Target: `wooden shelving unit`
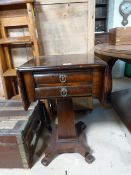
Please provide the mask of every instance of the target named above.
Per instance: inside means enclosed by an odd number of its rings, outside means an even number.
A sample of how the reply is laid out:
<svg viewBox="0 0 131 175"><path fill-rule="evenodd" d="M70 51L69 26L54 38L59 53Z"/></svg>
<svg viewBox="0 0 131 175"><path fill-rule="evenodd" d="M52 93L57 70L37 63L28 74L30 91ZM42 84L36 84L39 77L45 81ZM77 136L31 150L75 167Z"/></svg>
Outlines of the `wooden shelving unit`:
<svg viewBox="0 0 131 175"><path fill-rule="evenodd" d="M108 37L107 28L108 16L107 18L108 12L108 1L110 0L96 0L96 11L95 26L95 44L99 44L108 42Z"/></svg>
<svg viewBox="0 0 131 175"><path fill-rule="evenodd" d="M17 80L13 57L11 53L11 48L17 45L17 47L21 46L21 45L25 46L25 44L29 44L30 45L32 49L32 53L34 57L34 58L38 60L40 55L39 48L38 38L37 38L35 22L34 12L34 8L33 5L34 1L32 0L1 0L0 3L0 61L2 76L3 85L4 89L5 96L8 100L9 99L15 96L18 96L19 93ZM20 36L10 37L9 34L9 29L24 28L25 26L28 30L28 34L30 35L24 36Z"/></svg>
<svg viewBox="0 0 131 175"><path fill-rule="evenodd" d="M95 17L96 22L95 31L98 32L107 32L107 20L108 6L108 0L96 0L96 19Z"/></svg>

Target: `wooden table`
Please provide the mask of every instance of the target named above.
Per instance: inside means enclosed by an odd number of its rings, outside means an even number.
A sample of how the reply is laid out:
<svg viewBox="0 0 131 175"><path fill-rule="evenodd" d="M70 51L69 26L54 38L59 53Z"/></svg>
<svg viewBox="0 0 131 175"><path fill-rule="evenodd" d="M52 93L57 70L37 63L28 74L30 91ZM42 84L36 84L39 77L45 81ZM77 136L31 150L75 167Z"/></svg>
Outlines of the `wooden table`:
<svg viewBox="0 0 131 175"><path fill-rule="evenodd" d="M57 112L58 120L58 124L53 127L52 135L48 146L45 151L45 158L41 161L46 167L56 155L64 153L77 152L84 156L86 161L90 163L94 160L93 156L89 152L84 144L82 131L85 127L85 124L81 122L75 125L75 115L73 109L72 97L82 97L91 96L98 99L102 102L106 96L106 86L107 68L107 64L103 61L97 58L95 58L94 64L88 64L88 55L68 55L64 56L56 56L44 57L41 59L39 64L32 60L31 60L19 68L17 70L18 78L23 101L24 107L27 110L31 102L34 101L44 99L56 99Z"/></svg>
<svg viewBox="0 0 131 175"><path fill-rule="evenodd" d="M131 89L129 90L123 90L118 92L114 92L113 91L112 96L111 93L112 89L112 68L116 61L119 59L128 63L131 64L131 45L123 45L117 46L113 45L109 45L109 43L99 44L95 46L95 51L96 55L97 55L107 62L109 67L109 74L108 89L108 93L109 97L111 95L111 100L114 108L126 125L131 132L131 114L130 110L131 106Z"/></svg>
<svg viewBox="0 0 131 175"><path fill-rule="evenodd" d="M104 44L99 44L95 46L95 54L101 58L108 63L109 68L109 72L108 79L109 77L108 86L108 92L109 96L111 95L112 87L112 69L116 61L119 59L126 62L131 64L131 45L121 45L119 46L111 45L108 43L102 43Z"/></svg>
<svg viewBox="0 0 131 175"><path fill-rule="evenodd" d="M95 46L95 53L101 55L109 57L111 57L117 60L120 59L129 63L131 63L131 45L118 45L120 46L111 45L108 43L102 43L104 44L99 44Z"/></svg>

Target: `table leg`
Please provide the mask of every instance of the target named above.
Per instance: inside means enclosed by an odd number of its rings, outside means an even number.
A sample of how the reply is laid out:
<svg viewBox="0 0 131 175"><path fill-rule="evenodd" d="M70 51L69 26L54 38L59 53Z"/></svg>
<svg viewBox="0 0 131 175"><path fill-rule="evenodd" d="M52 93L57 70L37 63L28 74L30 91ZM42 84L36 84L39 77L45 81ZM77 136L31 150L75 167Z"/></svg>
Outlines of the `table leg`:
<svg viewBox="0 0 131 175"><path fill-rule="evenodd" d="M107 60L106 61L108 64L109 69L108 76L108 92L107 97L108 95L108 100L110 101L112 89L112 69L114 65L117 60L117 59L110 58Z"/></svg>
<svg viewBox="0 0 131 175"><path fill-rule="evenodd" d="M46 166L54 159L54 157L60 154L65 153L72 153L77 152L81 154L81 155L85 157L85 159L88 163L92 163L94 160L94 158L89 152L84 144L83 133L83 128L84 130L86 126L83 122L79 122L79 123L75 125L75 115L73 110L73 106L72 99L68 98L64 98L62 99L58 99L57 102L57 107L58 123L58 127L56 126L54 126L52 135L50 141L49 145L45 151L45 156L43 160L42 159L42 164Z"/></svg>

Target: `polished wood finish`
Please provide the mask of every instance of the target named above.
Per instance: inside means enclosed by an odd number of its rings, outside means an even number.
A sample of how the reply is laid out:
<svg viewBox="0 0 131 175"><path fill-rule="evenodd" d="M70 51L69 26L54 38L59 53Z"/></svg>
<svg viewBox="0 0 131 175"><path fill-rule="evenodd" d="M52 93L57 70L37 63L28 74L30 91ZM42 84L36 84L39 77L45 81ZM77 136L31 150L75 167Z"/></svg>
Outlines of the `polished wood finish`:
<svg viewBox="0 0 131 175"><path fill-rule="evenodd" d="M54 86L50 87L40 87L35 88L36 98L40 99L43 98L51 98L55 97L57 98L66 96L71 97L77 97L81 96L80 97L84 96L88 94L89 97L92 93L92 84L86 85L88 84L82 84L84 85L78 84L74 85L74 84L67 85L62 86L58 84L54 84ZM81 91L79 90L80 88L81 90Z"/></svg>
<svg viewBox="0 0 131 175"><path fill-rule="evenodd" d="M113 92L111 96L112 96L112 104L114 108L119 115L121 119L125 124L131 133L131 89L125 89L127 90L122 90L117 92Z"/></svg>
<svg viewBox="0 0 131 175"><path fill-rule="evenodd" d="M95 46L95 55L99 56L101 58L108 63L109 68L108 77L108 92L109 96L111 95L112 87L112 69L116 61L119 59L126 62L130 64L131 62L131 45L118 45L120 46L113 45L108 44L110 43L105 43L103 44L99 44Z"/></svg>
<svg viewBox="0 0 131 175"><path fill-rule="evenodd" d="M107 69L105 69L106 63L101 60L98 58L96 58L94 64L89 64L88 61L88 55L84 54L78 54L76 55L55 56L51 56L41 57L40 61L38 64L35 60L31 60L26 63L17 69L17 71L19 82L21 88L21 92L24 104L25 109L28 109L28 105L29 106L32 99L32 97L30 100L31 93L29 92L33 92L32 96L34 102L37 98L36 97L36 93L34 92L37 87L39 87L39 82L37 85L35 81L36 74L41 74L39 75L45 74L45 76L50 75L52 75L52 73L60 75L66 74L68 75L72 74L73 78L78 73L80 76L80 82L78 82L79 78L79 76L75 79L76 83L73 84L73 81L71 85L80 86L81 80L81 73L85 72L86 76L87 75L87 79L86 77L87 82L86 86L88 86L89 80L90 79L92 79L92 93L94 98L98 98L101 100L103 100L107 92L107 83L105 79L105 75L107 75ZM44 86L49 88L53 86L56 88L57 83L48 84L48 81L44 83L45 79L43 81ZM29 75L31 77L30 81L27 80ZM28 86L31 86L30 87L28 92ZM88 78L90 74L91 78ZM30 85L30 82L34 82ZM63 86L63 83L61 83L61 86ZM89 75L86 73L89 72ZM86 96L89 96L89 92L88 95Z"/></svg>
<svg viewBox="0 0 131 175"><path fill-rule="evenodd" d="M72 76L72 73L60 74L53 73L51 74L38 74L40 73L34 74L35 83L39 85L46 84L54 84L58 83L62 84L61 83L65 84L66 82L66 84L69 83L75 83L82 82L80 83L84 82L82 83L87 82L92 82L92 72L91 70L87 70L87 72L83 72L81 73L75 72ZM62 79L63 77L63 81Z"/></svg>
<svg viewBox="0 0 131 175"><path fill-rule="evenodd" d="M105 62L96 57L94 64L88 64L88 55L84 55L75 55L55 56L41 57L39 64L34 61L36 60L31 60L22 66L17 69L17 73L21 92L23 101L24 107L27 110L31 102L39 99L55 99L56 101L58 121L58 127L56 126L53 127L53 132L48 146L45 152L45 157L42 161L43 164L47 166L57 154L69 152L77 152L84 156L87 162L91 163L94 159L90 154L84 144L82 132L85 127L85 125L81 122L75 126L75 117L73 109L72 97L78 97L80 96L97 98L103 102L106 97L107 91L107 79L106 81L107 76L108 68Z"/></svg>
<svg viewBox="0 0 131 175"><path fill-rule="evenodd" d="M101 55L106 56L108 57L112 57L117 60L118 58L127 62L131 62L131 45L120 45L118 46L112 45L108 43L102 43L104 44L99 44L95 46L95 53ZM105 60L106 60L106 57L105 56Z"/></svg>
<svg viewBox="0 0 131 175"><path fill-rule="evenodd" d="M131 43L131 27L117 27L119 28L110 29L109 32L109 43L112 45L130 45Z"/></svg>
<svg viewBox="0 0 131 175"><path fill-rule="evenodd" d="M58 128L58 134L59 132L58 138L61 139L74 139L76 137L75 126L75 117L74 113L72 109L73 109L73 105L72 100L67 98L68 99L58 99L57 102L57 110L58 120L59 118L58 123L59 123ZM65 112L66 110L66 114ZM65 119L66 117L66 121ZM66 126L68 127L65 127Z"/></svg>

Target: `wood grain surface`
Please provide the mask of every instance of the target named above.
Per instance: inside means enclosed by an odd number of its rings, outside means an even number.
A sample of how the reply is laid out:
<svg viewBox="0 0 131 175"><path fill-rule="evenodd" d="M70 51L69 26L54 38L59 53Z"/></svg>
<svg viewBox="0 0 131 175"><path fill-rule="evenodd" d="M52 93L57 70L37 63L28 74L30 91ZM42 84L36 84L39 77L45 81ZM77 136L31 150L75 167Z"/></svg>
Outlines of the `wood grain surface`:
<svg viewBox="0 0 131 175"><path fill-rule="evenodd" d="M116 58L128 59L131 60L131 45L118 45L120 46L113 45L108 44L110 43L105 43L103 44L99 44L95 46L95 53L102 55L103 55Z"/></svg>

